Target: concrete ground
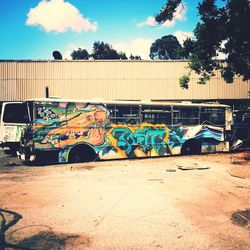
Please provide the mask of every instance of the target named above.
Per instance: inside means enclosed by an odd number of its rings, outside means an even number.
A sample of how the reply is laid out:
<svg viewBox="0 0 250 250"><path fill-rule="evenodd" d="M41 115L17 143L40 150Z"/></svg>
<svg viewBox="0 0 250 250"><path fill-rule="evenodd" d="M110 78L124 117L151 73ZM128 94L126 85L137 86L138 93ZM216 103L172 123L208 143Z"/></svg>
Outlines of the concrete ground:
<svg viewBox="0 0 250 250"><path fill-rule="evenodd" d="M128 160L58 165L38 167L30 167L19 165L17 158L5 156L1 150L0 155L0 207L7 223L13 219L7 210L17 213L23 217L6 231L0 230L5 241L1 242L3 250L9 243L22 249L250 249L250 163L249 158L250 152L240 152L233 154L222 154L172 157L136 160Z"/></svg>

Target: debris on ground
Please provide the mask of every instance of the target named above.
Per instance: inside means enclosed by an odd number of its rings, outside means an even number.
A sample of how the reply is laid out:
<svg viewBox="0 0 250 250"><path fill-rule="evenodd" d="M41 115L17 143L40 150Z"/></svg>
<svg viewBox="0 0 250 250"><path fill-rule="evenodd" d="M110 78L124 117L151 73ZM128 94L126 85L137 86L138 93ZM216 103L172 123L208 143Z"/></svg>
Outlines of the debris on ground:
<svg viewBox="0 0 250 250"><path fill-rule="evenodd" d="M166 172L176 172L176 170L174 169L166 169Z"/></svg>
<svg viewBox="0 0 250 250"><path fill-rule="evenodd" d="M248 150L249 151L241 152L239 153L231 156L231 164L233 164L233 167L230 169L229 174L234 177L245 179L249 179L250 177L250 151Z"/></svg>
<svg viewBox="0 0 250 250"><path fill-rule="evenodd" d="M246 161L250 161L250 154L249 156L245 156L244 158Z"/></svg>
<svg viewBox="0 0 250 250"><path fill-rule="evenodd" d="M14 167L17 166L21 166L21 164L16 162L10 162L4 165L7 166Z"/></svg>
<svg viewBox="0 0 250 250"><path fill-rule="evenodd" d="M154 178L156 179L146 179L149 181L157 181L161 183L164 183L165 182L164 179L160 179Z"/></svg>
<svg viewBox="0 0 250 250"><path fill-rule="evenodd" d="M81 165L75 165L70 167L71 172L72 171L77 170L75 171L86 170L91 170L95 168L95 166L87 164L87 163L82 164L84 165L79 164Z"/></svg>
<svg viewBox="0 0 250 250"><path fill-rule="evenodd" d="M236 155L232 155L231 159L231 163L235 165L250 165L250 152L248 151L244 152L243 152Z"/></svg>
<svg viewBox="0 0 250 250"><path fill-rule="evenodd" d="M237 211L233 213L231 219L234 224L241 226L249 230L250 230L250 209L247 209L243 211Z"/></svg>
<svg viewBox="0 0 250 250"><path fill-rule="evenodd" d="M194 166L185 166L179 165L178 166L177 165L178 169L186 171L184 170L206 170L210 168L208 167L201 167L196 164L192 165Z"/></svg>
<svg viewBox="0 0 250 250"><path fill-rule="evenodd" d="M240 178L242 179L246 179L244 177L231 174L229 174L233 177Z"/></svg>

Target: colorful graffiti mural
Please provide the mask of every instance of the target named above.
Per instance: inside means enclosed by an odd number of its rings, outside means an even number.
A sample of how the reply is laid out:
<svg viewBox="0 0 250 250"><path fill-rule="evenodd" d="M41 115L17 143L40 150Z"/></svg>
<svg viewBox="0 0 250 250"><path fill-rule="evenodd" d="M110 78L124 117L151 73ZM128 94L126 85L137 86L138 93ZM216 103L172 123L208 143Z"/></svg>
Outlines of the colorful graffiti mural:
<svg viewBox="0 0 250 250"><path fill-rule="evenodd" d="M112 125L107 135L111 142L107 149L103 149L101 157L105 159L110 157L121 158L132 158L152 156L163 156L171 153L170 152L167 142L168 134L166 126L154 126L144 123L140 126L136 126L126 127L123 125ZM110 151L114 151L117 155L112 154L109 156Z"/></svg>
<svg viewBox="0 0 250 250"><path fill-rule="evenodd" d="M38 107L37 112L40 117L33 123L32 129L34 146L39 149L57 149L72 146L78 143L87 143L93 146L101 145L105 139L104 135L105 133L105 126L107 122L107 110L100 106L91 105L81 106L76 105L74 108L67 105L59 103L57 107L45 107L45 109Z"/></svg>
<svg viewBox="0 0 250 250"><path fill-rule="evenodd" d="M24 137L26 146L33 145L35 150L57 150L58 154L59 162L67 162L70 150L77 145L84 144L91 146L101 159L132 158L154 156L162 156L179 153L183 144L190 139L207 139L214 139L215 143L224 141L223 128L206 125L199 125L191 127L173 126L168 126L164 124L155 124L143 123L139 125L117 124L113 124L109 119L109 110L103 105L97 105L81 103L60 103L55 102L50 105L40 104L36 104L36 118L31 127L26 130Z"/></svg>

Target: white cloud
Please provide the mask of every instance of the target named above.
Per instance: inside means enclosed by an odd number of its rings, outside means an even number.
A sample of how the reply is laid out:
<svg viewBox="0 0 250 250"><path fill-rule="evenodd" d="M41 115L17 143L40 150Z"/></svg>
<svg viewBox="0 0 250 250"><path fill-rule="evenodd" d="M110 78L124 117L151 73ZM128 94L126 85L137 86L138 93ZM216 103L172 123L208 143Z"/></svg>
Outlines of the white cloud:
<svg viewBox="0 0 250 250"><path fill-rule="evenodd" d="M95 22L91 23L88 19L84 18L83 16L75 6L63 0L42 0L35 8L31 8L28 14L28 17L26 21L26 25L30 25L39 26L43 28L47 32L61 32L59 33L65 32L70 29L75 32L82 32L82 31L86 32L90 30L95 31L97 30L97 23Z"/></svg>
<svg viewBox="0 0 250 250"><path fill-rule="evenodd" d="M138 39L131 40L127 42L122 42L114 43L112 46L113 48L119 52L121 51L126 53L126 54L128 58L131 54L135 56L141 56L141 58L145 60L147 59L151 59L149 58L150 48L153 42L153 39L149 38L145 39L146 38L136 38Z"/></svg>
<svg viewBox="0 0 250 250"><path fill-rule="evenodd" d="M177 38L180 44L183 45L183 42L188 38L192 38L194 36L193 32L177 31L173 34L176 38Z"/></svg>
<svg viewBox="0 0 250 250"><path fill-rule="evenodd" d="M177 21L181 21L185 20L186 16L187 8L181 4L177 7L177 8L173 18L172 21L167 21L161 24L158 24L155 20L155 18L151 16L149 17L143 22L137 24L137 27L150 26L155 26L166 27L168 28L174 26Z"/></svg>
<svg viewBox="0 0 250 250"><path fill-rule="evenodd" d="M137 27L150 26L158 26L158 24L156 22L154 17L151 16L149 17L143 22L137 24Z"/></svg>

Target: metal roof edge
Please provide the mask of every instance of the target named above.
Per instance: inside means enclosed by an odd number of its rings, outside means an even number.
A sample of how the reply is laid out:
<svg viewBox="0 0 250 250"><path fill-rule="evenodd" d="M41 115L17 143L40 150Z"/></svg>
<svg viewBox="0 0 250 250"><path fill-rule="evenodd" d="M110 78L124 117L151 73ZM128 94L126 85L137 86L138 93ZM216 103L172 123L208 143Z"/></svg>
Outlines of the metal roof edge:
<svg viewBox="0 0 250 250"><path fill-rule="evenodd" d="M28 99L23 101L45 102L77 102L81 103L81 102L85 103L102 104L116 104L127 105L125 104L134 105L145 105L162 106L166 105L167 106L187 106L193 106L214 107L229 107L231 106L223 104L217 103L204 103L206 102L200 103L185 102L181 102L167 101L169 102L163 101L165 102L146 100L139 100L135 101L127 100L107 100L99 98L91 99L70 99L50 98L36 98L32 99Z"/></svg>
<svg viewBox="0 0 250 250"><path fill-rule="evenodd" d="M37 59L21 59L15 60L9 59L3 60L5 59L0 59L0 62L64 62L62 63L68 62L72 63L79 62L86 62L90 63L97 62L133 62L142 62L140 63L146 62L150 62L154 63L161 62L187 62L190 60L182 60L184 59L178 60L55 60Z"/></svg>

